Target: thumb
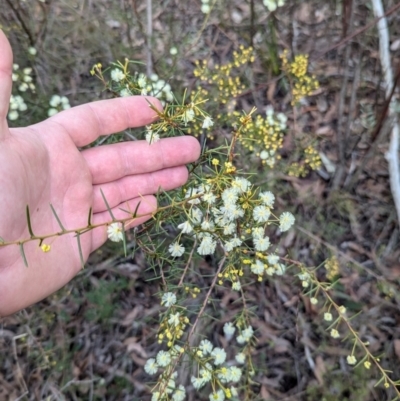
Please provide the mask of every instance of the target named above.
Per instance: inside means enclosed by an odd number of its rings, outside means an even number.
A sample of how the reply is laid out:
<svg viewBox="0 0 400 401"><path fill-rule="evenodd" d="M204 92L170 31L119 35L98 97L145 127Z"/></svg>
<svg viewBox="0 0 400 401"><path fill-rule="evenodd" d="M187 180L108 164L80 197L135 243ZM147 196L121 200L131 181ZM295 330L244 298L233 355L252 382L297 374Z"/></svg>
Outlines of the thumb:
<svg viewBox="0 0 400 401"><path fill-rule="evenodd" d="M12 88L12 70L13 56L11 47L7 38L2 30L0 30L0 140L4 138L8 135L8 127L6 118L8 111L10 99Z"/></svg>

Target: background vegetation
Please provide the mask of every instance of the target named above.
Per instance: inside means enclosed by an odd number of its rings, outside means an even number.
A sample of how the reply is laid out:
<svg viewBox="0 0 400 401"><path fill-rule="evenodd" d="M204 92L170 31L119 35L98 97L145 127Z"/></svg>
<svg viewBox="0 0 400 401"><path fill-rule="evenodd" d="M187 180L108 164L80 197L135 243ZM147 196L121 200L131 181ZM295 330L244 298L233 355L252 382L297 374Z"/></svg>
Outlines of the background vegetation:
<svg viewBox="0 0 400 401"><path fill-rule="evenodd" d="M175 93L182 94L185 88L194 88L198 80L193 73L196 60L207 60L212 64L223 64L232 60L232 54L241 45L254 47L256 57L252 66L241 69L241 78L246 87L236 98L236 109L250 111L254 105L263 114L269 104L288 117L289 134L284 137L279 166L273 170L265 167L257 157L242 153L241 167L256 174L253 181L275 193L278 205L296 215L296 227L281 239L279 253L310 266L322 266L317 273L324 279L328 271L323 263L334 255L339 264L335 274L339 280L332 296L352 314L360 312L352 321L361 338L368 342L371 353L381 356L381 365L399 379L400 338L399 287L400 263L399 226L391 197L385 153L388 147L389 130L380 124L385 95L379 58L379 47L376 28L362 29L374 20L369 1L349 0L324 2L320 0L290 1L271 14L260 0L217 0L210 14L203 14L200 1L154 0L152 7L152 37L148 40L147 5L144 1L3 0L0 12L0 24L10 39L20 68L31 67L36 84L36 92L28 91L23 96L28 107L11 125L27 124L46 118L53 94L68 97L71 106L111 96L89 70L99 61L104 67L125 57L148 64L137 67L139 72L154 73L171 85ZM118 245L108 244L93 255L80 275L67 286L41 303L0 321L0 400L150 400L143 364L159 348L153 336L161 306L156 295L159 288L140 251L126 258ZM348 346L340 339L331 339L323 318L323 306L311 304L296 281L289 275L254 285L252 296L259 306L253 324L258 331L255 361L254 391L262 400L391 400L394 396L393 391L374 386L379 376L376 371L347 365ZM311 72L317 77L321 86L294 109L291 104L291 93L279 56L286 48L290 54L309 54ZM222 323L235 314L235 294L222 288L219 292L220 321L203 321L204 327L219 342L223 342ZM318 149L323 164L315 171L308 170L301 178L289 173L294 163L305 164L304 149L311 145ZM393 66L400 65L400 10L388 15ZM215 131L209 144L216 145L230 133L222 128ZM130 140L135 133L127 131L110 140ZM211 262L205 258L202 267L207 275L212 273ZM396 4L393 0L384 1L386 11ZM30 46L38 50L35 56L29 50Z"/></svg>

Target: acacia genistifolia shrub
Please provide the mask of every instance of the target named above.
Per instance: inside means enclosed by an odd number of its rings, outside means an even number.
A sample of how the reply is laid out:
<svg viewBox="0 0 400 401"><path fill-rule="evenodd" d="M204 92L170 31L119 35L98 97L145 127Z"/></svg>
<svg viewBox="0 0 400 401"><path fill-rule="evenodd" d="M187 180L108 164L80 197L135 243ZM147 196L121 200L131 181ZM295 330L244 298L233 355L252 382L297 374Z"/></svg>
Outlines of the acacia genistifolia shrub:
<svg viewBox="0 0 400 401"><path fill-rule="evenodd" d="M263 115L254 108L247 112L239 111L233 99L247 87L236 72L254 61L252 49L242 47L235 52L231 64L210 66L203 62L197 63L193 73L198 80L198 86L179 98L174 95L169 84L157 76L148 77L134 70L138 65L128 60L116 63L104 71L99 63L90 71L102 81L106 89L118 97L138 94L158 96L165 106L162 111L149 104L158 116L158 121L147 127L143 135L150 146L163 137L204 133L211 141L216 139L213 132L218 127L226 133L216 146L204 145L201 159L190 166L188 184L177 190L158 194L158 209L149 221L133 231L134 242L146 255L149 268L153 271L153 278L159 280L159 301L162 307L154 337L159 346L157 351L144 365L153 401L184 400L189 390L199 392L194 398L207 397L212 401L257 399L252 387L259 367L253 362L258 334L253 324L257 303L245 294L257 283L289 275L294 277L305 295L313 305L319 305L327 331L333 340L344 339L343 346L347 351L347 364L369 370L374 366L379 375L377 384L393 390L399 397L398 385L380 365L379 358L373 355L352 325L352 316L343 305L335 301L334 291L338 275L338 262L334 256L325 263L327 273L325 282L318 281L317 267L308 267L277 252L276 233L286 233L295 223L295 217L288 210L281 210L268 186L263 188L253 185L252 177L236 159L239 149L259 158L263 168L278 168L280 159L279 153L288 130L286 115L269 110ZM284 52L282 67L292 89L293 106L319 86L316 78L308 75L306 56L296 56L291 63ZM237 294L236 306L240 304L239 313L223 325L224 345L215 342L215 336L199 328L202 318L220 319L220 313L215 306L218 290L222 287ZM126 250L125 225L139 217L136 211L126 211L126 218L115 219L104 197L110 216L107 230L110 241L121 242ZM95 228L88 215L88 226L18 241L23 256L23 243L30 240L38 241L44 252L52 252L47 238L69 232L75 232L79 246L81 234ZM308 145L304 161L295 166L302 176L307 169L317 169L320 162L315 151ZM181 382L177 370L183 365L190 374L190 381ZM63 106L63 100L56 98L51 105L51 115ZM202 267L205 258L211 267L206 272ZM0 245L11 245L4 239Z"/></svg>

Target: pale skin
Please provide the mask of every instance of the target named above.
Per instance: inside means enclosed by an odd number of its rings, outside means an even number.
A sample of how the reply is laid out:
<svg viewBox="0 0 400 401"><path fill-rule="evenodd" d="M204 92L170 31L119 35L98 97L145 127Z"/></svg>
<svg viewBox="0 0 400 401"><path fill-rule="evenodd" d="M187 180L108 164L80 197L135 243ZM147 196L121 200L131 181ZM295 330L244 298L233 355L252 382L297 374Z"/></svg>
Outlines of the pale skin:
<svg viewBox="0 0 400 401"><path fill-rule="evenodd" d="M200 153L199 143L192 137L168 138L151 145L144 141L122 143L92 148L82 151L77 149L91 143L101 136L148 124L155 120L156 115L144 97L130 97L90 103L64 111L40 123L27 127L9 129L6 119L12 87L12 50L4 33L0 31L0 164L0 236L7 242L30 238L25 214L26 206L29 205L33 233L38 236L59 232L60 228L49 207L52 203L65 229L75 229L87 226L89 209L93 210L92 223L96 224L112 221L99 190L102 190L116 218L126 218L127 214L122 209L134 211L140 201L138 214L153 213L157 207L155 195L159 189L170 190L184 184L188 177L187 164L196 160ZM48 253L43 252L37 241L28 242L24 247L29 267L25 267L18 245L0 246L0 317L12 314L48 296L69 282L82 269L76 239L73 234L69 234L48 239L44 242L52 247ZM81 235L81 244L84 259L107 241L107 227L103 226ZM155 99L148 96L147 100L160 110L162 105ZM142 217L131 223L130 227L143 223L149 217Z"/></svg>

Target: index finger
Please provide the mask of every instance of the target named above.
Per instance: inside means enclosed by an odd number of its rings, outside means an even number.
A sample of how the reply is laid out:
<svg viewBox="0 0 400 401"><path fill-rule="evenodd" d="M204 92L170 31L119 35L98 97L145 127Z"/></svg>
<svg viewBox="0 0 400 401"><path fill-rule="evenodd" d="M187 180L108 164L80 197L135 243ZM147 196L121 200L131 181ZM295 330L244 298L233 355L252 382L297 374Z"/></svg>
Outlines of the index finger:
<svg viewBox="0 0 400 401"><path fill-rule="evenodd" d="M94 141L100 136L107 135L122 131L128 128L134 128L150 124L157 119L157 113L149 107L151 103L157 110L162 110L162 106L159 100L153 97L145 96L131 96L121 98L92 102L63 111L48 119L44 123L54 122L63 127L78 147L86 146Z"/></svg>

